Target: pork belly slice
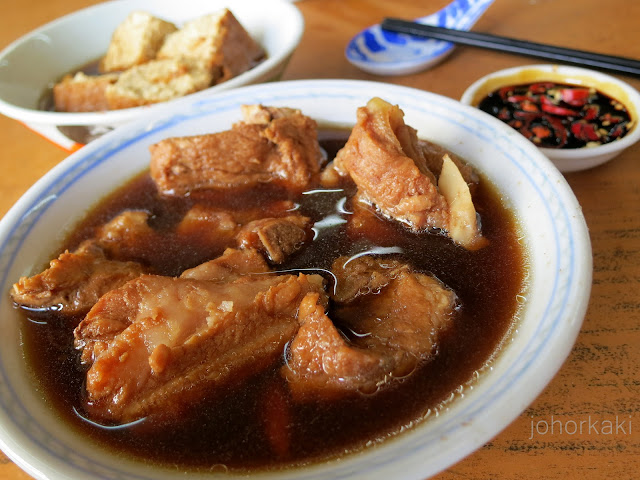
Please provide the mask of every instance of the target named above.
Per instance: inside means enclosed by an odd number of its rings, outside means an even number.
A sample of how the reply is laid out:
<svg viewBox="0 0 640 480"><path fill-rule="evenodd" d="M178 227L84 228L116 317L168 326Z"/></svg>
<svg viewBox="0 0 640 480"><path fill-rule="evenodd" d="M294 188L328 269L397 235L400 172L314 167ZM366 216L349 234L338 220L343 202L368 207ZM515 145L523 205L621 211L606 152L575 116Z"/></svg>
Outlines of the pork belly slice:
<svg viewBox="0 0 640 480"><path fill-rule="evenodd" d="M247 120L235 124L230 130L212 134L165 139L151 146L151 175L161 193L167 195L182 195L201 190L224 190L233 188L250 187L264 183L274 183L296 191L303 191L319 172L323 158L317 139L317 126L314 120L294 109L254 106L245 110Z"/></svg>
<svg viewBox="0 0 640 480"><path fill-rule="evenodd" d="M310 239L311 229L311 219L300 215L291 215L283 218L264 218L250 222L242 227L237 236L238 245L243 248L253 248L265 253L270 260L276 264L282 263L291 255L301 248L306 241Z"/></svg>
<svg viewBox="0 0 640 480"><path fill-rule="evenodd" d="M66 251L50 262L49 268L40 273L30 277L23 277L13 286L11 294L13 301L21 307L32 310L55 311L65 315L79 315L87 313L103 294L122 285L128 281L145 273L145 267L135 262L111 260L105 257L103 249L91 241L85 241L73 252Z"/></svg>
<svg viewBox="0 0 640 480"><path fill-rule="evenodd" d="M480 248L486 241L481 235L476 219L476 215L468 185L456 164L450 156L444 155L441 163L433 158L433 149L418 140L416 130L404 123L402 110L378 98L374 98L357 111L357 122L344 148L339 151L331 167L338 173L350 176L357 185L359 198L374 205L385 215L405 224L414 231L443 230L456 242L468 249ZM473 177L467 166L464 170L468 177ZM433 167L438 172L438 177L429 167ZM322 176L326 179L332 176L326 173ZM447 188L443 188L441 183L446 184Z"/></svg>
<svg viewBox="0 0 640 480"><path fill-rule="evenodd" d="M307 295L300 306L299 319L301 326L290 346L288 363L282 370L289 383L293 396L301 400L317 397L332 397L355 393L368 394L412 373L419 363L427 361L435 355L439 334L452 323L456 295L433 277L411 271L408 266L395 262L385 265L381 263L372 269L370 281L360 273L370 264L369 260L356 259L350 264L341 259L342 266L333 272L338 278L338 296L333 299L348 301L335 308L334 320L343 328L341 332L326 314L324 308L312 294ZM352 282L341 292L340 281L347 279Z"/></svg>
<svg viewBox="0 0 640 480"><path fill-rule="evenodd" d="M103 296L76 330L76 345L88 352L83 358L93 358L86 380L87 410L94 419L119 424L150 416L168 418L180 414L204 397L235 384L269 366L281 356L285 345L299 328L296 317L301 299L309 292L324 293L323 278L316 275L304 276L266 274L242 276L230 282L222 282L144 275ZM114 336L114 328L121 331Z"/></svg>

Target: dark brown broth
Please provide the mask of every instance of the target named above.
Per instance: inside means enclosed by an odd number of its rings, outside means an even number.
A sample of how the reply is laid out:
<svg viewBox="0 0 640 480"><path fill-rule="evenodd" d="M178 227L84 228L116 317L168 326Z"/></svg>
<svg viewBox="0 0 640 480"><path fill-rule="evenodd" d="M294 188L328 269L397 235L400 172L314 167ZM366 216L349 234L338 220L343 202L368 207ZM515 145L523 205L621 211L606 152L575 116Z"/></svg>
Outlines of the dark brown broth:
<svg viewBox="0 0 640 480"><path fill-rule="evenodd" d="M59 415L104 447L178 470L208 470L216 464L241 473L258 469L280 468L320 461L363 449L368 442L390 436L439 408L460 386L469 383L487 363L508 334L518 307L516 298L524 289L524 252L518 241L517 225L511 213L503 206L499 193L484 179L474 194L474 200L482 221L483 234L490 240L489 246L475 252L466 251L439 234L412 234L401 226L382 219L375 219L368 234L350 235L343 226L321 232L312 244L281 266L281 270L307 268L327 269L338 255L353 255L373 247L400 247L404 252L396 256L413 264L416 269L434 274L457 293L461 303L453 328L442 338L436 358L393 386L376 394L337 401L296 404L287 397L287 387L279 372L280 364L264 374L255 376L242 387L202 402L194 416L163 430L146 430L144 425L115 429L99 428L82 419L84 369L79 365L78 354L72 347L72 322L62 321L53 314L25 323L24 336L27 355L36 377ZM153 213L154 226L161 229L173 225L195 201L231 208L243 199L252 207L288 197L285 191L269 188L256 189L243 195L210 196L201 198L169 199L159 197L148 173L144 173L101 202L68 239L65 248L72 248L92 233L93 229L126 208L145 209ZM148 260L166 274L175 274L221 253L222 249L185 248L166 245L151 245ZM301 212L317 221L335 212L336 204L355 191L353 185L345 185L344 191L318 192L297 197ZM265 411L274 410L290 413L290 449L285 456L274 452L265 434ZM332 156L344 142L344 133L326 132L321 143ZM284 398L285 406L265 403L272 398Z"/></svg>

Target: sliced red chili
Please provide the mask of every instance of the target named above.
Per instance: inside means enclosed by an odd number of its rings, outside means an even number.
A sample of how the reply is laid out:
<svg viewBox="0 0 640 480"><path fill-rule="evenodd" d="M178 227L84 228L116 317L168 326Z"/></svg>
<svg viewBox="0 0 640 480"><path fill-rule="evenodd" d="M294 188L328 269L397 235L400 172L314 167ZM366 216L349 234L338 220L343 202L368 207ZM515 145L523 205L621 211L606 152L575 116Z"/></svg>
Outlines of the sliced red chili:
<svg viewBox="0 0 640 480"><path fill-rule="evenodd" d="M551 127L553 128L555 137L557 138L557 148L563 148L567 141L568 134L567 130L565 126L560 118L553 117L548 116L546 119Z"/></svg>
<svg viewBox="0 0 640 480"><path fill-rule="evenodd" d="M530 140L535 136L529 127L530 124L527 121L523 126L519 127L518 131L519 131L521 135Z"/></svg>
<svg viewBox="0 0 640 480"><path fill-rule="evenodd" d="M529 90L531 92L537 94L545 93L545 92L554 87L554 84L549 82L537 82L539 83L534 83L530 85Z"/></svg>
<svg viewBox="0 0 640 480"><path fill-rule="evenodd" d="M530 112L538 112L539 110L538 106L534 103L530 101L526 101L522 103L521 107L523 111Z"/></svg>
<svg viewBox="0 0 640 480"><path fill-rule="evenodd" d="M512 95L514 89L512 88L514 87L504 87L499 89L499 95L502 99L506 99L508 96Z"/></svg>
<svg viewBox="0 0 640 480"><path fill-rule="evenodd" d="M531 128L531 130L535 136L541 139L543 139L547 138L551 136L551 131L548 127L540 125L536 125Z"/></svg>
<svg viewBox="0 0 640 480"><path fill-rule="evenodd" d="M500 119L504 121L509 120L511 117L511 113L508 108L503 108L498 112L497 117Z"/></svg>
<svg viewBox="0 0 640 480"><path fill-rule="evenodd" d="M541 104L553 105L557 105L557 101L556 103L552 98L546 95L541 95L539 98Z"/></svg>
<svg viewBox="0 0 640 480"><path fill-rule="evenodd" d="M551 104L543 103L540 108L545 112L555 115L562 116L577 116L579 113L574 110Z"/></svg>
<svg viewBox="0 0 640 480"><path fill-rule="evenodd" d="M535 101L535 98L531 96L527 95L509 95L506 99L508 102L518 104L522 102L529 101Z"/></svg>
<svg viewBox="0 0 640 480"><path fill-rule="evenodd" d="M542 118L542 114L538 112L528 112L520 110L517 110L513 112L514 119L515 118L517 118L528 121L532 121L536 119Z"/></svg>
<svg viewBox="0 0 640 480"><path fill-rule="evenodd" d="M585 105L589 99L590 93L589 88L564 88L560 90L560 97L563 101L572 106L577 106L581 107Z"/></svg>
<svg viewBox="0 0 640 480"><path fill-rule="evenodd" d="M597 125L589 123L582 121L577 121L571 124L571 133L577 138L586 142L595 141L600 140L600 136L597 131Z"/></svg>
<svg viewBox="0 0 640 480"><path fill-rule="evenodd" d="M600 111L600 107L597 105L592 105L588 106L584 113L583 118L588 121L596 119L598 116Z"/></svg>
<svg viewBox="0 0 640 480"><path fill-rule="evenodd" d="M597 131L598 129L598 125L590 123L586 123L584 127L584 132L586 136L589 141L596 141L600 140L600 136Z"/></svg>

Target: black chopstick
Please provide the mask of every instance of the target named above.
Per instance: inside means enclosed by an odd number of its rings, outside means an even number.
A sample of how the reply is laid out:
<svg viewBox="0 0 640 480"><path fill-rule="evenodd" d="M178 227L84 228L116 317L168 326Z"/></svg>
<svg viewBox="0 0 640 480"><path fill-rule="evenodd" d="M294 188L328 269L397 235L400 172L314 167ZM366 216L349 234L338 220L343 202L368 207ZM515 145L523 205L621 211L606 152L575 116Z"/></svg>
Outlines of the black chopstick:
<svg viewBox="0 0 640 480"><path fill-rule="evenodd" d="M592 52L561 47L488 34L439 27L393 18L385 18L381 24L382 29L399 33L404 33L416 36L433 38L460 44L547 59L561 62L602 69L625 74L640 75L640 61L630 58L600 54Z"/></svg>

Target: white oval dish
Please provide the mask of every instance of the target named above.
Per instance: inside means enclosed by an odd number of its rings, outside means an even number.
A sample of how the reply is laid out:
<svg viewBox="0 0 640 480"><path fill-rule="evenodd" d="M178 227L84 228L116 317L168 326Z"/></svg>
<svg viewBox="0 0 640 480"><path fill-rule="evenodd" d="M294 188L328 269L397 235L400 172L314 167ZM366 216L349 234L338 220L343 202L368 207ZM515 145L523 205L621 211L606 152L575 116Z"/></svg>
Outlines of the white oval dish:
<svg viewBox="0 0 640 480"><path fill-rule="evenodd" d="M577 67L548 64L550 65L528 65L500 70L482 77L469 86L461 98L462 103L477 106L484 97L500 87L541 81L545 81L593 87L619 101L627 107L634 125L630 131L622 138L613 142L594 147L587 147L576 149L562 149L540 148L541 152L547 156L561 172L571 172L592 168L607 162L640 139L640 95L637 90L628 84L610 75L592 70Z"/></svg>
<svg viewBox="0 0 640 480"><path fill-rule="evenodd" d="M114 30L132 11L141 10L179 25L203 15L228 7L248 31L266 50L267 58L254 68L223 83L190 95L194 97L208 96L236 87L278 79L301 38L304 28L304 20L299 10L290 2L282 0L271 0L267 9L261 0L210 0L206 2L179 2L168 0L114 0L83 9L53 21L20 38L0 52L0 113L19 121L68 150L76 148L75 142L58 130L57 126L82 126L104 131L137 118L141 115L159 108L161 104L103 112L71 113L38 110L38 104L45 91L64 75L100 58L105 54Z"/></svg>
<svg viewBox="0 0 640 480"><path fill-rule="evenodd" d="M495 184L518 219L527 256L528 291L514 331L483 375L437 415L394 438L343 459L304 468L255 474L259 479L304 479L421 480L447 468L488 441L519 415L545 387L565 360L579 331L589 300L592 270L590 242L582 211L565 179L540 151L515 131L485 113L445 97L405 87L369 82L334 80L309 80L242 87L207 98L185 98L153 118L149 116L105 135L70 156L39 180L0 221L0 327L3 333L0 343L0 447L12 460L37 479L70 480L117 479L124 480L163 480L183 475L179 472L165 470L112 455L71 429L55 415L31 382L21 344L20 314L13 308L7 291L21 275L31 274L45 264L69 231L96 202L149 165L148 146L164 138L225 130L240 119L240 104L259 104L296 107L321 122L353 126L357 108L376 95L402 107L407 123L417 128L419 136L447 147L473 164ZM190 473L189 479L212 479L214 475Z"/></svg>

